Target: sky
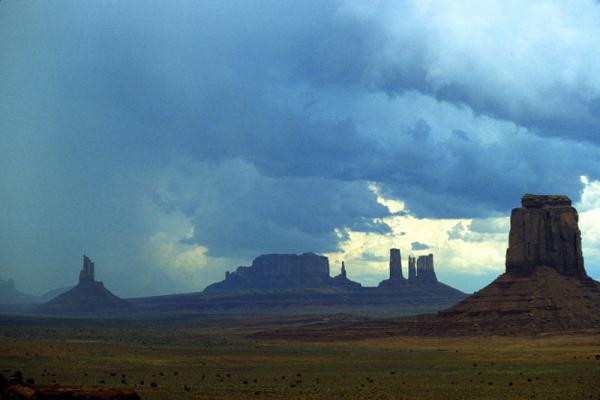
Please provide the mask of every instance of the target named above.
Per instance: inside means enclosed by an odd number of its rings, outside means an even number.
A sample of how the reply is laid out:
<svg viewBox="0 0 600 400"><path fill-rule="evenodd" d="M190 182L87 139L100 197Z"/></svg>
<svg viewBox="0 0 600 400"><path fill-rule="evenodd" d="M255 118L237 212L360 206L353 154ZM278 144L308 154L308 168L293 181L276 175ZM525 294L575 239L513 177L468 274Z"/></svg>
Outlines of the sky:
<svg viewBox="0 0 600 400"><path fill-rule="evenodd" d="M96 261L97 278L119 296L138 296L197 291L260 254L317 252L329 256L333 275L345 259L349 277L371 286L386 278L389 247L400 247L406 268L408 255L434 254L438 278L466 292L479 289L503 272L510 213L525 192L568 194L579 211L587 272L600 280L600 51L600 3L593 1L285 1L82 1L4 0L0 2L0 279L13 278L21 291L37 294L76 282L83 252Z"/></svg>

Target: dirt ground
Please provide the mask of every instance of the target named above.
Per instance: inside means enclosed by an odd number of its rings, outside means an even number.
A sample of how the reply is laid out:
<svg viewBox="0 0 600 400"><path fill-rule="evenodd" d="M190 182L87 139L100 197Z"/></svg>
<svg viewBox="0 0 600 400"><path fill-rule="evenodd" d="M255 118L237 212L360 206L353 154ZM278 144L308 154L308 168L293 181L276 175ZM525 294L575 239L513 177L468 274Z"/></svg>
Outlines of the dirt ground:
<svg viewBox="0 0 600 400"><path fill-rule="evenodd" d="M144 399L263 399L545 399L600 399L600 335L522 337L436 338L405 337L338 342L280 341L247 339L249 334L261 330L314 323L313 317L287 317L281 318L237 317L163 321L158 322L122 321L48 320L0 317L0 372L6 375L18 370L38 383L53 383L135 388Z"/></svg>

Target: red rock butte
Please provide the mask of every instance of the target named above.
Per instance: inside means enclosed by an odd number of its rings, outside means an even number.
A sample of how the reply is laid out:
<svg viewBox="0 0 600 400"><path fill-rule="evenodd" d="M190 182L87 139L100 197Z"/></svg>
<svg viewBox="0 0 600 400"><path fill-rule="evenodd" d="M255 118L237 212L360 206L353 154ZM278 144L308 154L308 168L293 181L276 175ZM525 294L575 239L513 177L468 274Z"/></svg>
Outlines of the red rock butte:
<svg viewBox="0 0 600 400"><path fill-rule="evenodd" d="M562 275L586 278L584 263L581 246L581 235L578 226L578 213L571 205L571 201L567 196L525 194L522 198L522 207L513 209L511 216L511 227L509 237L509 244L506 254L506 273L530 275L536 267L543 266L550 267Z"/></svg>
<svg viewBox="0 0 600 400"><path fill-rule="evenodd" d="M544 333L568 333L596 331L600 330L600 283L588 277L585 270L581 246L581 235L578 225L578 214L568 197L559 195L537 195L527 194L522 197L522 206L512 210L509 244L506 254L506 271L487 286L453 306L434 315L423 315L396 319L376 320L339 327L300 328L294 331L266 332L258 336L303 339L344 339L391 336L424 336L535 335Z"/></svg>

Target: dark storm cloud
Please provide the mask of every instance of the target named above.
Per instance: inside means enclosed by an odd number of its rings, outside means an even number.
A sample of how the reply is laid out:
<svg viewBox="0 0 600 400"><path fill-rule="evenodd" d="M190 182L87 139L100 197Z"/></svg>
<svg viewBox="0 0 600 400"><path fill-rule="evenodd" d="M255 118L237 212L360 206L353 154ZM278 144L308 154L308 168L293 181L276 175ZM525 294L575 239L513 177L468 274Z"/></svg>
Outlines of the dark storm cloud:
<svg viewBox="0 0 600 400"><path fill-rule="evenodd" d="M318 249L322 252L335 251L345 232L335 233L334 228L383 233L390 232L387 225L373 222L373 219L387 214L387 209L376 202L376 197L364 181L342 182L320 178L275 178L263 176L253 165L240 160L233 160L217 164L195 164L180 166L178 170L185 168L188 172L167 174L163 188L156 193L155 200L166 213L181 209L195 226L194 234L186 241L201 244L208 247L209 255L229 256L233 253L246 257L269 252L297 253Z"/></svg>
<svg viewBox="0 0 600 400"><path fill-rule="evenodd" d="M579 174L598 178L597 141L600 86L591 72L598 63L592 45L599 34L590 22L599 11L591 6L581 18L571 12L563 22L575 29L575 38L566 39L562 30L543 29L541 36L529 38L535 51L517 49L510 32L521 26L493 26L489 28L462 24L451 18L446 5L426 10L414 3L384 3L367 7L341 1L235 2L59 2L0 2L0 146L0 241L8 248L0 252L0 276L28 279L37 291L69 283L64 277L78 268L80 252L89 251L105 268L107 280L124 293L133 293L133 282L142 279L148 291L165 291L179 284L143 254L144 239L161 229L159 220L181 214L193 224L193 234L182 242L205 246L212 256L251 257L262 252L331 251L346 237L343 229L387 233L390 228L372 220L389 215L368 186L375 182L384 196L403 200L410 211L420 217L476 217L506 214L524 192L561 192L578 199L581 188ZM508 6L500 24L523 12ZM513 46L522 59L507 56ZM558 42L556 49L540 45ZM542 18L528 7L532 18ZM157 205L159 216L149 215Z"/></svg>

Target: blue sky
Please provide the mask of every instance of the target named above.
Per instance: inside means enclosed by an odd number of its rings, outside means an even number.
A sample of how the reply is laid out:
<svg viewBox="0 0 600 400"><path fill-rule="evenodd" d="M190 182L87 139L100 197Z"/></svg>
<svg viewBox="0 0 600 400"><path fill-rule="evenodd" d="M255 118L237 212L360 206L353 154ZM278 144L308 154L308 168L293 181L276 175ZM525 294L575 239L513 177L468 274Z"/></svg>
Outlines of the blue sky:
<svg viewBox="0 0 600 400"><path fill-rule="evenodd" d="M0 278L14 278L22 290L38 293L74 282L83 251L96 260L99 277L118 294L130 296L197 290L261 253L314 251L330 255L333 270L346 258L349 276L371 285L386 276L386 248L400 246L404 254L434 252L439 275L463 290L476 290L502 271L507 230L506 217L524 192L569 194L581 210L586 266L593 277L600 278L599 198L600 64L600 6L597 2L513 1L462 2L458 1L211 1L145 2L15 1L0 1Z"/></svg>

